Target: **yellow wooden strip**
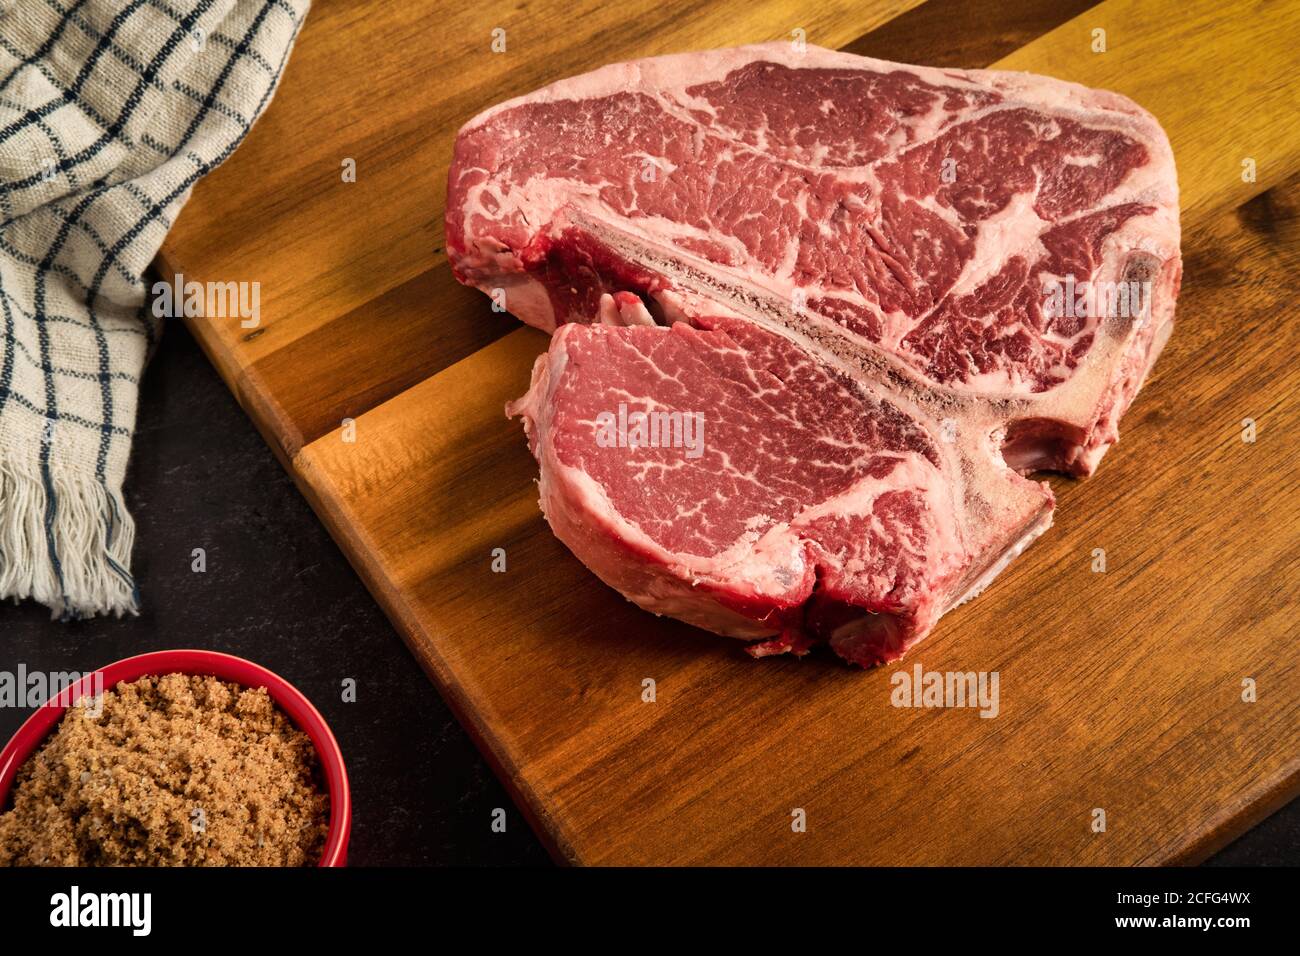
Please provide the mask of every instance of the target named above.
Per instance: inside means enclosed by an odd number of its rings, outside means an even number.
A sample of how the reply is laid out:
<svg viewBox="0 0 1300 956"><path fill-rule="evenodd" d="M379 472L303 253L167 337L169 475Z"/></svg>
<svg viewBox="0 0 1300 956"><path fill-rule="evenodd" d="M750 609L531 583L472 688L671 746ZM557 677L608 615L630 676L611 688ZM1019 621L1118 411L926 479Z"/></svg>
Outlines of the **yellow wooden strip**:
<svg viewBox="0 0 1300 956"><path fill-rule="evenodd" d="M1300 30L1300 3L1197 0L1168 4L1139 0L1107 0L995 64L996 68L1036 72L1124 93L1152 112L1169 133L1179 173L1185 227L1210 219L1218 212L1235 207L1300 170L1300 83L1296 79ZM1242 178L1246 162L1253 161L1254 179ZM1092 52L1099 39L1103 39L1105 52Z"/></svg>
<svg viewBox="0 0 1300 956"><path fill-rule="evenodd" d="M504 404L526 392L533 360L546 349L547 337L534 329L523 327L358 418L353 426L338 429L305 447L297 458L298 468L328 478L332 496L354 508L348 521L369 530L374 540L371 550L383 561L396 561L403 577L420 577L452 568L465 559L467 549L509 529L512 518L502 512L503 503L526 501L526 518L536 518L535 468L527 467L526 447L518 421L507 421ZM393 489L412 485L422 496L417 510L394 509ZM376 526L391 516L395 524Z"/></svg>

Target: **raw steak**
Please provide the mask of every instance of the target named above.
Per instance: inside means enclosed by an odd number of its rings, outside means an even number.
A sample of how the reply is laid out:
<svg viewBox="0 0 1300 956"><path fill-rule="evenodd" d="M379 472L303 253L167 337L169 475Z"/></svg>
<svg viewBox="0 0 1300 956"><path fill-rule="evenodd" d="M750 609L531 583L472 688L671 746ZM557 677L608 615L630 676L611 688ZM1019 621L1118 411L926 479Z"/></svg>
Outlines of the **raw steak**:
<svg viewBox="0 0 1300 956"><path fill-rule="evenodd" d="M780 43L615 64L492 108L468 123L458 137L449 183L446 244L457 278L493 295L522 320L556 334L534 370L532 388L510 411L522 415L541 470L541 506L556 533L597 575L642 607L753 642L751 653L802 652L822 641L864 666L898 657L952 607L977 593L1051 521L1052 493L1021 475L1043 468L1087 476L1118 436L1116 427L1169 335L1181 273L1176 176L1168 141L1152 116L1121 96L1027 74L925 69Z"/></svg>

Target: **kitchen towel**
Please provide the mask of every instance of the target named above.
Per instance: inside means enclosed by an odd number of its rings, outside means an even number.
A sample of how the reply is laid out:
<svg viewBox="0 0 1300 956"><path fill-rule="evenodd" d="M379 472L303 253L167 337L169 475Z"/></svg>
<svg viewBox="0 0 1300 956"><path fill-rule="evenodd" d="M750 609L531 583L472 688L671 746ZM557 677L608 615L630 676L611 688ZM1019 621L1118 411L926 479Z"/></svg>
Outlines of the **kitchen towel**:
<svg viewBox="0 0 1300 956"><path fill-rule="evenodd" d="M310 3L302 0L0 0L0 391L0 597L35 598L63 618L137 611L139 597L129 568L135 527L121 497L143 368L161 329L145 308L145 272L196 181L231 154L270 101Z"/></svg>

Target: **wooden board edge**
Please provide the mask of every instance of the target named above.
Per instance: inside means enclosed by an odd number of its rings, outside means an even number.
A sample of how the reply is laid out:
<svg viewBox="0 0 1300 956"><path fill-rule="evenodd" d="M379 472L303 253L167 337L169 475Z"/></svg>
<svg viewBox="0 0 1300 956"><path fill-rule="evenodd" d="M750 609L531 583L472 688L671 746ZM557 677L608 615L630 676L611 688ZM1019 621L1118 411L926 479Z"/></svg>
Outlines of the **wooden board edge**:
<svg viewBox="0 0 1300 956"><path fill-rule="evenodd" d="M242 365L237 351L228 349L207 318L188 316L164 321L182 321L228 389L251 420L286 470L291 472L291 461L303 444L302 434L273 397L273 390L264 385L254 367ZM164 275L190 274L170 256L165 244L155 257L154 268Z"/></svg>
<svg viewBox="0 0 1300 956"><path fill-rule="evenodd" d="M315 467L311 444L300 449L289 464L289 471L299 489L430 680L513 800L553 860L564 866L584 863L572 842L565 836L563 824L550 814L540 796L523 783L523 774L496 733L483 721L459 687L431 639L419 640L422 630L400 590L385 575L370 540L334 492L328 476ZM328 435L316 440L328 440Z"/></svg>
<svg viewBox="0 0 1300 956"><path fill-rule="evenodd" d="M1225 811L1219 819L1213 821L1198 834L1173 847L1165 858L1152 861L1158 866L1194 866L1205 862L1210 856L1223 849L1261 822L1300 796L1300 756L1274 774L1258 794L1243 794L1234 806Z"/></svg>

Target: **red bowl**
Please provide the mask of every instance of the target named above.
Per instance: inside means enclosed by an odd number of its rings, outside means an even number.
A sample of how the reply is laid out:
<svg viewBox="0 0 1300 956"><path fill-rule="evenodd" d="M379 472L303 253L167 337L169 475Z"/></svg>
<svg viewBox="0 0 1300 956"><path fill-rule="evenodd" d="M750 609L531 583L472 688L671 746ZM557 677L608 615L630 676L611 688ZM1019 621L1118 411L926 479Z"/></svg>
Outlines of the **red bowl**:
<svg viewBox="0 0 1300 956"><path fill-rule="evenodd" d="M171 673L212 676L252 688L263 687L296 726L307 734L318 753L325 776L330 802L330 823L320 867L345 867L351 820L351 796L344 760L336 740L322 716L301 692L276 674L248 660L222 653L193 649L150 652L114 662L65 689L51 702L38 707L0 753L0 808L4 808L20 766L41 745L76 698L95 694L95 674L102 682L98 686L105 689L146 676L160 676Z"/></svg>

